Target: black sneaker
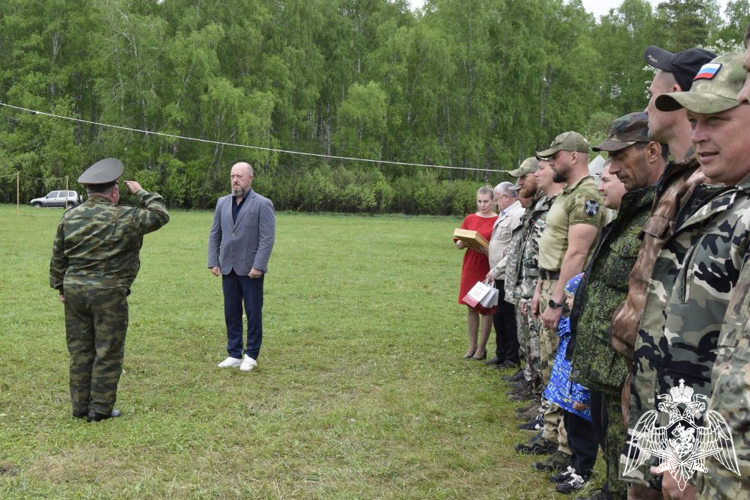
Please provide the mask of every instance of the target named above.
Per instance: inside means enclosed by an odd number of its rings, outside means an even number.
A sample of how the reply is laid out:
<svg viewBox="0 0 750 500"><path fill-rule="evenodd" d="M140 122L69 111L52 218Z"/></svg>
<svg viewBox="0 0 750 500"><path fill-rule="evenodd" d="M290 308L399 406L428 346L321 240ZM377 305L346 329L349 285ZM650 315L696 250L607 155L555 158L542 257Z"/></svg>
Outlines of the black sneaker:
<svg viewBox="0 0 750 500"><path fill-rule="evenodd" d="M575 469L569 465L566 470L557 473L551 476L550 480L555 483L561 483L566 481L570 479L573 473L575 473Z"/></svg>
<svg viewBox="0 0 750 500"><path fill-rule="evenodd" d="M556 491L565 494L570 494L574 492L579 491L585 488L588 483L589 476L583 476L573 473L567 481L560 483L556 485Z"/></svg>
<svg viewBox="0 0 750 500"><path fill-rule="evenodd" d="M538 431L542 429L544 424L543 415L539 414L539 415L526 423L518 425L517 428L523 430L527 430Z"/></svg>

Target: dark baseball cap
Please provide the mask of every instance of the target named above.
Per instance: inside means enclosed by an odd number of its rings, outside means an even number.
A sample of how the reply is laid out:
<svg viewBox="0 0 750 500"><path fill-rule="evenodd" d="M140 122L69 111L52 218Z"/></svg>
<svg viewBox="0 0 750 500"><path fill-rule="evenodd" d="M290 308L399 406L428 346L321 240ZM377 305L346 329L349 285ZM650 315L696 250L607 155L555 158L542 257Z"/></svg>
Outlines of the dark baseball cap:
<svg viewBox="0 0 750 500"><path fill-rule="evenodd" d="M592 148L595 151L599 151L616 152L638 143L646 143L650 142L648 135L648 115L643 112L635 112L623 116L615 120L611 125L608 137L604 142Z"/></svg>
<svg viewBox="0 0 750 500"><path fill-rule="evenodd" d="M672 73L683 91L690 90L694 78L702 66L718 56L708 50L697 48L691 48L677 53L673 53L652 45L644 51L644 58L646 63L653 67L666 72Z"/></svg>

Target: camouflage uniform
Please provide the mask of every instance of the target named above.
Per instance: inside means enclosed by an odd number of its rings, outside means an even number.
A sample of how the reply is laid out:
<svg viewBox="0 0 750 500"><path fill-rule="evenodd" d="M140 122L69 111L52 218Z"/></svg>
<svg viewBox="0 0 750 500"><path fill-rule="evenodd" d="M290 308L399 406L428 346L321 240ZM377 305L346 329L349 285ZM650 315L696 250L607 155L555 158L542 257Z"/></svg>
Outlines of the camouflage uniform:
<svg viewBox="0 0 750 500"><path fill-rule="evenodd" d="M657 395L666 393L682 379L698 394L711 396L711 374L717 351L719 333L728 304L747 252L750 238L750 180L741 185L728 187L703 184L697 187L678 217L674 234L665 244L656 261L648 289L647 300L636 342L631 388L629 426L630 434L642 414L655 408ZM666 425L666 415L662 412L660 425Z"/></svg>
<svg viewBox="0 0 750 500"><path fill-rule="evenodd" d="M607 464L607 480L612 498L627 498L627 485L619 480L619 457L625 443L626 433L619 398L628 372L625 360L611 348L609 331L613 316L626 297L628 289L628 277L635 264L641 242L639 235L650 214L656 187L647 187L625 193L618 216L605 230L585 272L586 277L576 293L571 316L571 329L575 338L568 350L572 352L571 380L588 388L602 393L609 421L605 438L604 457Z"/></svg>
<svg viewBox="0 0 750 500"><path fill-rule="evenodd" d="M577 224L589 224L600 230L602 226L603 217L601 196L598 192L596 183L592 177L587 175L574 184L566 187L556 198L547 215L545 229L539 241L539 268L552 272L559 272L568 247L567 235L570 227ZM558 336L555 329L541 328L542 358L541 362L543 377L546 384L549 380L550 372L557 352ZM540 315L546 309L557 279L542 279L541 284L541 291L539 305ZM588 252L584 267L588 264L595 246L592 244ZM587 211L587 205L591 202L596 203L596 210Z"/></svg>
<svg viewBox="0 0 750 500"><path fill-rule="evenodd" d="M541 388L541 378L539 328L538 322L531 313L531 302L539 275L538 264L539 239L544 228L546 215L556 196L550 198L542 193L532 201L533 208L527 210L514 237L518 236L517 246L511 246L510 255L514 255L517 263L517 271L513 280L508 279L508 272L506 268L506 296L512 296L518 307L523 301L528 305L526 314L520 313L520 307L517 308L520 337L526 340L520 344L526 358L529 371L526 375L526 379ZM521 261L517 260L520 255Z"/></svg>
<svg viewBox="0 0 750 500"><path fill-rule="evenodd" d="M628 364L632 364L635 343L641 318L646 302L648 284L653 272L654 264L661 249L674 232L676 218L683 204L690 196L694 188L704 182L704 176L698 162L692 154L685 161L669 163L656 188L656 200L650 217L646 223L641 234L642 242L635 265L629 277L628 294L622 309L617 312L611 327L611 340L613 348L627 360ZM663 290L666 294L672 290Z"/></svg>
<svg viewBox="0 0 750 500"><path fill-rule="evenodd" d="M637 259L629 277L627 297L621 309L616 313L611 326L610 337L613 348L632 366L633 355L640 322L646 303L649 283L657 256L674 231L677 215L683 203L691 195L694 188L703 182L704 177L698 161L692 155L682 162L669 163L656 188L656 200L650 216L640 236L642 240ZM629 406L631 382L630 370L623 388L621 417L625 428L629 428ZM633 471L626 477L621 477L625 482L633 483L636 488L648 485L649 479L640 471ZM626 459L625 455L621 455L619 466L621 472ZM664 293L672 292L665 289Z"/></svg>
<svg viewBox="0 0 750 500"><path fill-rule="evenodd" d="M578 224L586 224L594 226L600 231L603 219L602 202L595 180L588 174L573 185L567 185L555 200L546 216L545 227L539 242L539 268L554 272L559 272L568 247L567 235L571 226ZM552 404L550 409L545 411L543 437L548 440L558 442L560 451L571 455L571 451L567 445L567 439L561 410ZM540 327L541 361L540 363L544 385L549 382L552 368L557 351L559 339L556 329ZM541 279L540 286L539 311L541 315L546 309L557 282L557 279ZM592 243L583 266L585 268L596 246Z"/></svg>
<svg viewBox="0 0 750 500"><path fill-rule="evenodd" d="M712 499L721 498L737 499L750 497L750 427L747 423L750 419L750 340L750 268L748 254L746 254L742 272L732 295L718 340L717 356L713 367L712 378L713 393L707 409L716 411L724 417L730 427L741 476L736 475L719 462L716 457L711 457L706 460L707 473L698 473L696 480L696 498Z"/></svg>
<svg viewBox="0 0 750 500"><path fill-rule="evenodd" d="M74 414L85 414L92 410L99 414L111 414L116 398L117 386L120 378L128 320L127 296L139 269L139 254L144 234L157 230L169 221L169 216L161 196L141 189L135 194L146 209L116 205L106 198L93 196L81 205L66 212L59 223L50 264L50 286L64 295L67 345L70 355L70 391Z"/></svg>
<svg viewBox="0 0 750 500"><path fill-rule="evenodd" d="M515 306L515 310L518 340L520 347L520 354L522 359L528 359L525 347L528 341L528 328L524 324L523 315L520 310L519 298L515 292L515 283L519 280L520 266L520 262L518 258L523 240L524 233L523 228L523 222L528 211L526 211L518 226L513 229L511 239L507 249L504 286L505 286L504 293L505 300Z"/></svg>

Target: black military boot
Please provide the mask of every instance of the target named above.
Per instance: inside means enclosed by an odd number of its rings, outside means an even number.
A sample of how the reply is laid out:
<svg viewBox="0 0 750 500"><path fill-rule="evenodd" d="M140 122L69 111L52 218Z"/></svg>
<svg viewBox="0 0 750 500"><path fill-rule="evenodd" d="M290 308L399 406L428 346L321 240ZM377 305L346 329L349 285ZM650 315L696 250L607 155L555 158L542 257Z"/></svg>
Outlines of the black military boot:
<svg viewBox="0 0 750 500"><path fill-rule="evenodd" d="M520 443L515 446L515 451L519 453L541 455L554 453L557 449L557 443L547 440L542 437L542 432L538 432L540 433L525 443Z"/></svg>
<svg viewBox="0 0 750 500"><path fill-rule="evenodd" d="M112 410L109 415L105 414L98 413L93 410L88 413L87 420L89 422L97 422L108 419L112 418L116 418L121 416L121 410Z"/></svg>
<svg viewBox="0 0 750 500"><path fill-rule="evenodd" d="M546 471L558 472L566 470L569 465L570 465L571 455L565 453L558 450L550 456L547 460L533 463L532 467L538 471Z"/></svg>

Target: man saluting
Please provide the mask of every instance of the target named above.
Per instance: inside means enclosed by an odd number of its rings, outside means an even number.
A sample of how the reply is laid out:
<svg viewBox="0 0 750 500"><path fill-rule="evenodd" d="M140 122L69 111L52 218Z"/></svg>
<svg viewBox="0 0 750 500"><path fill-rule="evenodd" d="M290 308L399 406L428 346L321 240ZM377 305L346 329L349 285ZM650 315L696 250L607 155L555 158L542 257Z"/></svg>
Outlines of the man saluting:
<svg viewBox="0 0 750 500"><path fill-rule="evenodd" d="M124 181L128 188L145 208L119 206L120 194L117 181L125 169L118 159L110 158L99 161L90 167L78 178L78 182L86 186L88 198L83 204L65 212L58 226L50 266L50 286L59 291L60 299L64 304L67 346L70 354L70 392L74 417L94 422L120 416L121 412L113 409L123 362L125 338L128 324L128 305L127 298L140 266L139 254L145 234L159 229L170 220L162 196L145 191L136 181Z"/></svg>

